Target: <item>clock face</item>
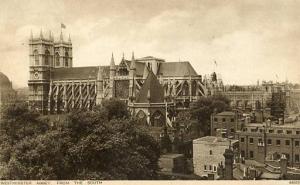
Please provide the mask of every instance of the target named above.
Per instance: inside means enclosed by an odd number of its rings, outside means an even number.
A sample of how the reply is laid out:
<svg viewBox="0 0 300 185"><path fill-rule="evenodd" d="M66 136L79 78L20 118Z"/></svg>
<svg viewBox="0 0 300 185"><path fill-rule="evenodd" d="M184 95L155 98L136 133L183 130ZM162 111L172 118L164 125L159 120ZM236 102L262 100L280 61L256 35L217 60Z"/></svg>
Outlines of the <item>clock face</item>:
<svg viewBox="0 0 300 185"><path fill-rule="evenodd" d="M35 72L34 74L34 78L37 79L39 78L39 76L38 72Z"/></svg>

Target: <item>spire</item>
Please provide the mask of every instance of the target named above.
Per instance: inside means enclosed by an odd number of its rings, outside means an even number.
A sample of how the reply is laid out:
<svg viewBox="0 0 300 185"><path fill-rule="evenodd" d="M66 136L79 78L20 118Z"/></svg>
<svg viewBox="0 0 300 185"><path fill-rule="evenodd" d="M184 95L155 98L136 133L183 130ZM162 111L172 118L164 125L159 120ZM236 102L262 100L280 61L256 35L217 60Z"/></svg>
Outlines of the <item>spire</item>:
<svg viewBox="0 0 300 185"><path fill-rule="evenodd" d="M100 65L98 68L97 80L103 80L102 71Z"/></svg>
<svg viewBox="0 0 300 185"><path fill-rule="evenodd" d="M110 67L111 69L115 69L115 67L114 56L112 52L111 62L110 63Z"/></svg>
<svg viewBox="0 0 300 185"><path fill-rule="evenodd" d="M124 53L123 51L122 56L122 61L124 61L125 60Z"/></svg>
<svg viewBox="0 0 300 185"><path fill-rule="evenodd" d="M69 33L69 35L68 42L71 43L71 38Z"/></svg>
<svg viewBox="0 0 300 185"><path fill-rule="evenodd" d="M33 40L33 36L32 29L30 35L30 40Z"/></svg>
<svg viewBox="0 0 300 185"><path fill-rule="evenodd" d="M43 38L42 28L40 31L40 39L44 39Z"/></svg>
<svg viewBox="0 0 300 185"><path fill-rule="evenodd" d="M134 52L132 52L132 59L130 67L131 70L135 70L136 68L135 60L134 56Z"/></svg>
<svg viewBox="0 0 300 185"><path fill-rule="evenodd" d="M62 30L60 36L60 41L63 41L63 35Z"/></svg>
<svg viewBox="0 0 300 185"><path fill-rule="evenodd" d="M52 40L52 34L50 30L49 33L49 40Z"/></svg>

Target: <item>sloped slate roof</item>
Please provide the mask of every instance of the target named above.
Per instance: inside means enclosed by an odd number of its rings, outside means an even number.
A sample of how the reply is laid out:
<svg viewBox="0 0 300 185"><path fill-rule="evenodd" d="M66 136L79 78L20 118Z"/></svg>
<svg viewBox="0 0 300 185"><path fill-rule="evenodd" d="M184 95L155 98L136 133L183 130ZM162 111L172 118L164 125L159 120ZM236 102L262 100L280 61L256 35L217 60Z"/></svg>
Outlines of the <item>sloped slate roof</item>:
<svg viewBox="0 0 300 185"><path fill-rule="evenodd" d="M99 66L92 66L88 67L82 67L64 68L57 68L52 71L51 75L51 79L54 80L82 80L93 79L97 79L98 69L99 71ZM103 78L108 78L109 76L109 66L101 66L102 69L103 67Z"/></svg>
<svg viewBox="0 0 300 185"><path fill-rule="evenodd" d="M151 70L149 73L140 91L137 95L137 103L163 103L164 101L164 93L163 88L156 77ZM150 99L148 99L148 95L150 91Z"/></svg>
<svg viewBox="0 0 300 185"><path fill-rule="evenodd" d="M145 65L145 63L141 62L135 61L136 69L136 75L139 76L143 76ZM131 61L127 60L124 62L126 62L129 67L131 64ZM129 68L127 69L130 70Z"/></svg>
<svg viewBox="0 0 300 185"><path fill-rule="evenodd" d="M169 76L196 76L198 75L196 71L194 69L189 62L167 62L165 63L161 63L159 67L158 74L158 75Z"/></svg>

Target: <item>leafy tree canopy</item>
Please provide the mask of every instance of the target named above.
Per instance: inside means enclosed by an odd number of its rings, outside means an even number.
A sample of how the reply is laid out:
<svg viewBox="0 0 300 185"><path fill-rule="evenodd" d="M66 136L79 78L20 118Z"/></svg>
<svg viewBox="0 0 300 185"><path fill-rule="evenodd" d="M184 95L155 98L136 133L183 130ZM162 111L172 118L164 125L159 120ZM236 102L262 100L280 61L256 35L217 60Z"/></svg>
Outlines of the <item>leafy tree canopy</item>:
<svg viewBox="0 0 300 185"><path fill-rule="evenodd" d="M160 150L157 141L141 128L136 127L135 121L130 119L127 111L127 107L121 101L115 100L108 100L92 111L76 111L67 115L66 119L62 119L44 133L27 136L12 144L6 143L1 145L1 152L0 156L6 156L1 158L2 168L0 174L2 179L25 179L37 180L42 179L49 180L53 179L57 180L66 179L64 180L80 179L84 180L91 179L111 179L115 180L120 179L155 179L157 176L159 154ZM38 116L33 121L39 122ZM117 114L112 114L113 110ZM12 116L11 119L16 119Z"/></svg>

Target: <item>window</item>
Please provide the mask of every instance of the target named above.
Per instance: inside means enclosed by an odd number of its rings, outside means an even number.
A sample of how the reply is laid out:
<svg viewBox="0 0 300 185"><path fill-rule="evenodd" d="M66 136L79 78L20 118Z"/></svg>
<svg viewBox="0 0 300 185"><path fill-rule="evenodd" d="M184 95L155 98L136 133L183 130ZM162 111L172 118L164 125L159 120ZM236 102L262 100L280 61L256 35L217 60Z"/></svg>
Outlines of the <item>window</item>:
<svg viewBox="0 0 300 185"><path fill-rule="evenodd" d="M243 150L241 150L241 157L245 157L245 151Z"/></svg>
<svg viewBox="0 0 300 185"><path fill-rule="evenodd" d="M231 118L231 122L234 122L234 118Z"/></svg>
<svg viewBox="0 0 300 185"><path fill-rule="evenodd" d="M209 154L212 155L212 150L211 151L210 149Z"/></svg>
<svg viewBox="0 0 300 185"><path fill-rule="evenodd" d="M290 162L290 155L289 154L285 154L288 162L289 160Z"/></svg>
<svg viewBox="0 0 300 185"><path fill-rule="evenodd" d="M254 139L253 138L249 138L249 143L252 144L254 143Z"/></svg>
<svg viewBox="0 0 300 185"><path fill-rule="evenodd" d="M50 53L47 49L45 52L45 65L49 65L50 57Z"/></svg>
<svg viewBox="0 0 300 185"><path fill-rule="evenodd" d="M277 130L278 135L279 134L282 134L283 132L283 130Z"/></svg>
<svg viewBox="0 0 300 185"><path fill-rule="evenodd" d="M268 139L267 142L268 145L272 145L272 139Z"/></svg>
<svg viewBox="0 0 300 185"><path fill-rule="evenodd" d="M295 141L295 146L298 147L299 147L299 141Z"/></svg>
<svg viewBox="0 0 300 185"><path fill-rule="evenodd" d="M214 172L218 171L217 170L217 167L215 165L214 167Z"/></svg>
<svg viewBox="0 0 300 185"><path fill-rule="evenodd" d="M254 153L255 152L251 151L249 153L251 159L255 158L254 157Z"/></svg>
<svg viewBox="0 0 300 185"><path fill-rule="evenodd" d="M300 133L300 131L296 131L296 134L299 135Z"/></svg>
<svg viewBox="0 0 300 185"><path fill-rule="evenodd" d="M274 130L269 130L269 133L274 133Z"/></svg>
<svg viewBox="0 0 300 185"><path fill-rule="evenodd" d="M259 132L262 133L263 131L263 129L259 129Z"/></svg>
<svg viewBox="0 0 300 185"><path fill-rule="evenodd" d="M224 118L222 118L222 122L225 122L227 120Z"/></svg>
<svg viewBox="0 0 300 185"><path fill-rule="evenodd" d="M66 67L70 64L68 64L68 59L69 57L68 52L65 52L65 65Z"/></svg>
<svg viewBox="0 0 300 185"><path fill-rule="evenodd" d="M241 142L243 143L245 139L246 138L241 138Z"/></svg>
<svg viewBox="0 0 300 185"><path fill-rule="evenodd" d="M262 139L260 137L258 140L258 143L262 143Z"/></svg>
<svg viewBox="0 0 300 185"><path fill-rule="evenodd" d="M231 133L233 133L235 132L235 129L231 128L230 132L231 130Z"/></svg>
<svg viewBox="0 0 300 185"><path fill-rule="evenodd" d="M247 130L247 128L243 128L243 131L246 132Z"/></svg>
<svg viewBox="0 0 300 185"><path fill-rule="evenodd" d="M214 118L214 121L217 122L218 120L218 118Z"/></svg>
<svg viewBox="0 0 300 185"><path fill-rule="evenodd" d="M292 131L291 130L287 130L286 133L288 134L292 134Z"/></svg>
<svg viewBox="0 0 300 185"><path fill-rule="evenodd" d="M39 57L38 52L36 49L33 53L34 57L35 65L38 66L39 64Z"/></svg>
<svg viewBox="0 0 300 185"><path fill-rule="evenodd" d="M295 154L295 162L299 162L299 154Z"/></svg>
<svg viewBox="0 0 300 185"><path fill-rule="evenodd" d="M204 166L204 170L207 170L207 166L205 164Z"/></svg>
<svg viewBox="0 0 300 185"><path fill-rule="evenodd" d="M276 140L276 145L280 145L281 143L281 141L280 140Z"/></svg>
<svg viewBox="0 0 300 185"><path fill-rule="evenodd" d="M285 143L288 147L290 144L290 140L286 140Z"/></svg>
<svg viewBox="0 0 300 185"><path fill-rule="evenodd" d="M258 130L254 129L251 129L251 132L256 132Z"/></svg>
<svg viewBox="0 0 300 185"><path fill-rule="evenodd" d="M55 55L56 65L56 66L60 66L60 60L59 62L60 58L58 51Z"/></svg>

